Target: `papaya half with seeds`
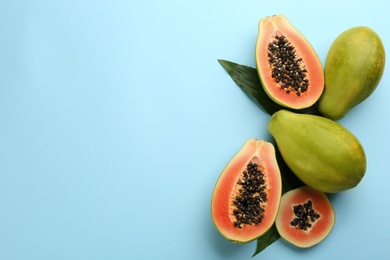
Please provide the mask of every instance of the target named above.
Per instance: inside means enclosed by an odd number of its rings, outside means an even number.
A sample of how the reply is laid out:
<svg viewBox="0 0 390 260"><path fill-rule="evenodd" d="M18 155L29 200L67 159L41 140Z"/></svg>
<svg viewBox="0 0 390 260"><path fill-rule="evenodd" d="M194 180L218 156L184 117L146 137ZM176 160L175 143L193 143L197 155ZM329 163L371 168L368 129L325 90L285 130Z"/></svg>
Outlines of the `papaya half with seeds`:
<svg viewBox="0 0 390 260"><path fill-rule="evenodd" d="M340 34L333 42L328 52L325 64L325 87L324 92L319 101L318 106L318 111L326 117L336 120L343 118L351 109L365 100L372 94L378 85L384 72L385 62L385 51L384 46L378 34L368 27L358 26L349 29Z"/></svg>
<svg viewBox="0 0 390 260"><path fill-rule="evenodd" d="M307 185L325 193L334 193L344 191L352 188L359 184L366 172L366 156L362 145L355 135L338 123L330 119L320 116L296 113L286 110L280 110L274 113L269 122L268 129L275 140L283 159L292 172Z"/></svg>
<svg viewBox="0 0 390 260"><path fill-rule="evenodd" d="M304 36L289 21L284 15L280 15L269 16L261 19L258 26L258 34L255 53L256 65L257 71L263 87L265 91L272 100L278 104L287 108L296 109L308 108L317 102L323 92L324 86L324 77L322 64L317 54L312 46Z"/></svg>
<svg viewBox="0 0 390 260"><path fill-rule="evenodd" d="M277 229L281 237L285 239L288 242L300 248L306 248L314 246L324 240L329 234L334 227L335 219L335 215L334 210L326 194L307 186L303 186L289 191L282 196L279 211L275 223Z"/></svg>
<svg viewBox="0 0 390 260"><path fill-rule="evenodd" d="M276 159L275 150L273 144L262 140L248 139L237 153L226 166L219 177L213 192L211 207L213 221L216 227L223 236L228 240L235 243L245 243L253 240L264 234L274 223L279 206L282 190L281 177L279 168Z"/></svg>

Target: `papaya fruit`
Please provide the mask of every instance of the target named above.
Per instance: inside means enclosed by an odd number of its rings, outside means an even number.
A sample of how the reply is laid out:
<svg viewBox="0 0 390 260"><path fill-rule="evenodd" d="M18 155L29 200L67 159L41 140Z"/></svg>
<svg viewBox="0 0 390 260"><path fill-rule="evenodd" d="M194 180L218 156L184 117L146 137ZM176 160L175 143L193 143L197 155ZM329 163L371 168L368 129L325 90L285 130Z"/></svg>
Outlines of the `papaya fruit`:
<svg viewBox="0 0 390 260"><path fill-rule="evenodd" d="M318 103L318 110L323 115L334 120L338 120L342 118L354 107L362 102L370 96L378 86L384 71L385 63L385 51L384 46L378 34L370 28L363 26L357 26L349 29L343 32L335 39L330 48L327 55L325 65L325 86L324 91Z"/></svg>
<svg viewBox="0 0 390 260"><path fill-rule="evenodd" d="M280 15L268 16L260 20L258 26L258 35L256 43L255 56L257 71L263 87L268 96L275 102L284 107L294 109L299 109L308 108L318 101L324 89L324 77L322 64L317 54L312 46L299 30L296 29L284 15Z"/></svg>
<svg viewBox="0 0 390 260"><path fill-rule="evenodd" d="M289 191L282 196L279 209L275 223L277 230L281 237L291 244L301 248L306 248L314 246L324 240L329 234L333 228L335 223L335 215L334 210L328 198L325 193L316 190L308 186L303 186Z"/></svg>
<svg viewBox="0 0 390 260"><path fill-rule="evenodd" d="M280 110L273 114L268 124L268 130L274 138L279 149L282 157L287 165L295 175L307 185L325 193L334 193L347 190L356 186L362 179L366 171L366 156L362 145L354 134L337 122L321 116L297 113L286 110Z"/></svg>
<svg viewBox="0 0 390 260"><path fill-rule="evenodd" d="M282 192L280 171L277 162L273 144L262 140L248 139L234 157L228 163L220 175L215 186L212 197L211 209L213 222L221 234L228 240L235 243L246 243L259 237L269 230L274 223L278 209Z"/></svg>

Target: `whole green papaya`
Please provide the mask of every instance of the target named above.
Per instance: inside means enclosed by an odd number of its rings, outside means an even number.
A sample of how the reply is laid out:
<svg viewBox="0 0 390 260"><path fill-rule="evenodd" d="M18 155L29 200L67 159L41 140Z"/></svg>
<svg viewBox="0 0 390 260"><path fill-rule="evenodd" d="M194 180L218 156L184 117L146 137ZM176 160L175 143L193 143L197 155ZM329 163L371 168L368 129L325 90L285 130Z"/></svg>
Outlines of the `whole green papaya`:
<svg viewBox="0 0 390 260"><path fill-rule="evenodd" d="M272 116L268 125L268 130L274 138L284 160L293 173L306 184L322 192L333 193L343 191L355 187L362 179L366 171L366 158L364 150L360 142L354 134L338 123L330 119L320 116L296 113L286 110L280 110Z"/></svg>
<svg viewBox="0 0 390 260"><path fill-rule="evenodd" d="M335 120L341 119L355 106L363 101L371 95L378 85L384 71L385 63L385 51L384 46L378 34L370 28L362 26L358 26L347 30L342 33L335 39L330 48L326 58L324 75L325 77L325 87L318 104L318 109L320 113L329 118Z"/></svg>

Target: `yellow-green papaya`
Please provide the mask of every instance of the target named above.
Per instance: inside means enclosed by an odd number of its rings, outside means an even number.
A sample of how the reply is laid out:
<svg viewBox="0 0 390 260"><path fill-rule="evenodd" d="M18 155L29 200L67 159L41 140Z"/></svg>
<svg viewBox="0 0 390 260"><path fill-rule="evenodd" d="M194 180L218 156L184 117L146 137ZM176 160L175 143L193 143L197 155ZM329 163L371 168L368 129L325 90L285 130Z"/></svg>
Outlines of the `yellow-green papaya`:
<svg viewBox="0 0 390 260"><path fill-rule="evenodd" d="M287 110L281 110L273 114L268 125L268 130L274 138L284 160L293 173L306 184L322 192L333 193L347 190L356 186L362 179L366 171L366 157L365 152L361 143L354 134L337 122L321 116L295 113Z"/></svg>
<svg viewBox="0 0 390 260"><path fill-rule="evenodd" d="M319 112L330 119L337 120L343 118L351 109L365 100L371 95L378 85L384 72L385 62L385 51L384 46L378 34L370 28L363 26L358 26L347 30L342 33L335 39L330 48L326 58L324 74L325 78L325 88L319 100L318 107Z"/></svg>

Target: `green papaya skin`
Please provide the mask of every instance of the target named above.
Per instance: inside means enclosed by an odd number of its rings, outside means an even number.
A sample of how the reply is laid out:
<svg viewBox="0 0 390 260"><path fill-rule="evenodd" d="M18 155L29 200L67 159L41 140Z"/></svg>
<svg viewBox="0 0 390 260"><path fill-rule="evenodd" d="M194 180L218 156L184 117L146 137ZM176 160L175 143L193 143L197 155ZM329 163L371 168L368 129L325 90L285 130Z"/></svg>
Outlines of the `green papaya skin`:
<svg viewBox="0 0 390 260"><path fill-rule="evenodd" d="M317 190L328 193L334 193L344 191L355 187L362 179L366 171L366 156L363 148L359 140L348 130L338 123L325 117L306 114L300 114L285 110L281 110L273 114L270 120L268 126L269 131L274 138L284 160L293 173L306 184Z"/></svg>
<svg viewBox="0 0 390 260"><path fill-rule="evenodd" d="M325 80L325 86L324 91L319 101L318 108L319 112L326 117L334 120L338 120L342 118L355 106L359 104L370 96L379 84L385 68L385 51L384 46L378 34L370 28L362 26L358 26L347 30L342 33L335 39L330 48L326 59L324 72Z"/></svg>

